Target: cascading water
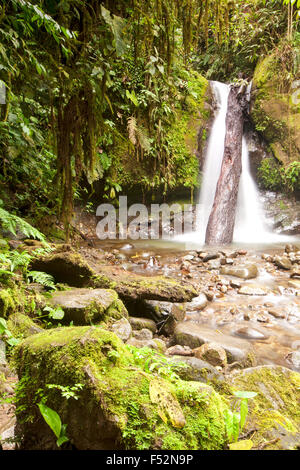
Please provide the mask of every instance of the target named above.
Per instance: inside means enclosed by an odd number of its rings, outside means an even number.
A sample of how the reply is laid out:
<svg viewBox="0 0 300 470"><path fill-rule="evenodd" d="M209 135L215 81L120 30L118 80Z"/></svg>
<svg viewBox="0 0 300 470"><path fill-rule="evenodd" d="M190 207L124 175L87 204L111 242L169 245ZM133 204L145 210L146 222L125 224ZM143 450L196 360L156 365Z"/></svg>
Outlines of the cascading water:
<svg viewBox="0 0 300 470"><path fill-rule="evenodd" d="M229 85L214 81L212 81L211 85L218 107L217 113L211 131L203 171L202 183L200 197L198 205L196 231L179 237L178 240L195 242L204 244L207 224L214 200L216 188L220 173L224 151L224 144L226 128L226 119L228 98L230 89ZM246 139L243 137L242 154L242 173L240 181L235 227L233 241L241 243L268 243L284 241L288 238L273 233L266 228L264 212L259 200L259 193L250 172L249 156Z"/></svg>
<svg viewBox="0 0 300 470"><path fill-rule="evenodd" d="M218 106L217 114L212 127L203 170L202 184L199 203L197 213L197 228L196 232L200 242L204 242L206 229L209 217L214 200L217 182L218 180L221 168L224 150L224 143L226 127L225 122L227 110L227 104L229 92L229 86L219 82L211 82L212 89Z"/></svg>

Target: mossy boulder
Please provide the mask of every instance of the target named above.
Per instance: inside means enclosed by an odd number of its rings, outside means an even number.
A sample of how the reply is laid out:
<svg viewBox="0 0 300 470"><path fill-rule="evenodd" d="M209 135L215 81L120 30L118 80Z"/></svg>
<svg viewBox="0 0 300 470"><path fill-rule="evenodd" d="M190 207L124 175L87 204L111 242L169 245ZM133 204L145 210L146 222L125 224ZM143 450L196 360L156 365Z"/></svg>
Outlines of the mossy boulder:
<svg viewBox="0 0 300 470"><path fill-rule="evenodd" d="M32 261L30 266L30 270L35 271L41 271L52 275L57 283L64 283L74 287L85 287L91 284L91 280L95 277L96 273L94 271L82 257L81 255L73 251L64 251L40 257ZM102 279L102 286L110 288L110 281L107 279Z"/></svg>
<svg viewBox="0 0 300 470"><path fill-rule="evenodd" d="M75 289L53 293L50 303L55 307L61 307L65 313L64 318L60 321L64 323L68 323L72 322L76 325L86 325L92 323L98 323L102 321L119 320L124 317L128 317L127 311L121 300L118 298L118 294L113 290L107 289L98 289L79 288Z"/></svg>
<svg viewBox="0 0 300 470"><path fill-rule="evenodd" d="M74 287L88 287L108 289L114 289L125 304L143 300L159 300L175 302L188 302L198 294L191 284L184 284L172 279L167 279L163 277L146 277L127 272L116 267L104 266L99 266L96 271L86 262L80 254L72 251L65 251L41 257L33 262L30 267L31 270L42 271L52 275L56 282L64 283Z"/></svg>
<svg viewBox="0 0 300 470"><path fill-rule="evenodd" d="M8 330L12 333L14 337L19 338L25 338L34 334L37 334L43 331L40 325L36 324L30 317L19 312L10 315L8 319L7 324Z"/></svg>
<svg viewBox="0 0 300 470"><path fill-rule="evenodd" d="M188 382L178 379L172 382L149 373L136 363L134 356L116 335L100 327L63 327L38 334L26 339L16 347L14 358L20 380L16 398L17 406L18 434L21 438L21 449L56 449L56 438L41 416L37 404L41 399L41 389L46 404L60 415L63 424L67 424L67 434L72 445L77 449L115 449L167 449L176 450L222 449L226 444L226 434L224 420L224 414L227 409L226 401L208 385L197 382ZM47 388L46 384L52 384L71 387L78 383L83 385L76 400L63 398L57 388Z"/></svg>
<svg viewBox="0 0 300 470"><path fill-rule="evenodd" d="M144 300L151 300L164 301L174 303L181 303L188 302L198 295L197 291L195 289L191 284L178 282L178 280L162 277L146 277L127 272L120 273L119 271L115 271L116 275L111 277L113 289L117 291L120 297L128 306L133 305L133 310L138 314L145 314L146 310ZM102 273L108 274L106 271Z"/></svg>
<svg viewBox="0 0 300 470"><path fill-rule="evenodd" d="M275 449L292 449L299 448L300 444L300 374L283 367L277 366L258 366L258 367L246 369L232 374L228 381L235 390L248 390L258 393L254 399L249 400L249 412L245 432L253 430L253 434L251 438L256 448Z"/></svg>
<svg viewBox="0 0 300 470"><path fill-rule="evenodd" d="M273 154L277 160L285 166L292 162L300 160L300 106L293 98L293 93L297 91L286 84L284 77L279 53L277 51L260 60L255 70L253 81L253 100L251 112L251 116L254 122L256 129L261 133L268 143Z"/></svg>

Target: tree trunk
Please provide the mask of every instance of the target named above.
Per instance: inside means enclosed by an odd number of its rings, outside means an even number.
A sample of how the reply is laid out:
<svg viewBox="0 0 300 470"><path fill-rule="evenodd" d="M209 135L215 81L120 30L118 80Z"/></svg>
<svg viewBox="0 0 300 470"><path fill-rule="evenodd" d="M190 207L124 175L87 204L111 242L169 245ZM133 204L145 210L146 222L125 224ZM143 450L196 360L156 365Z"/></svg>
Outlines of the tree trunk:
<svg viewBox="0 0 300 470"><path fill-rule="evenodd" d="M232 86L229 94L226 121L226 131L224 153L220 175L216 189L215 197L211 213L207 225L205 242L209 245L220 245L232 243L234 229L239 183L242 167L242 144L244 120L244 116L248 106L247 99L245 93L245 86L240 88L236 86Z"/></svg>

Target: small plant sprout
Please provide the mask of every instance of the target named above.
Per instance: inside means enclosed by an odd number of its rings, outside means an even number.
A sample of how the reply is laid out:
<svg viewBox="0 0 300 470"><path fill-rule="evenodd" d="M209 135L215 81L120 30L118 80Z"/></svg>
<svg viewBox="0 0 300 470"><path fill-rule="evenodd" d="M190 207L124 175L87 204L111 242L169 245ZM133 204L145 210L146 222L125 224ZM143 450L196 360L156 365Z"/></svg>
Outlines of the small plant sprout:
<svg viewBox="0 0 300 470"><path fill-rule="evenodd" d="M240 433L243 431L248 413L248 400L254 398L257 394L256 392L246 391L236 391L233 396L237 398L234 405L233 411L229 410L225 413L225 424L226 426L228 439L230 443L237 443ZM239 406L239 411L237 410Z"/></svg>
<svg viewBox="0 0 300 470"><path fill-rule="evenodd" d="M62 424L60 416L52 409L46 406L44 403L40 402L38 405L40 411L45 421L54 433L57 439L56 443L59 448L63 443L70 441L66 434L66 430L67 424Z"/></svg>

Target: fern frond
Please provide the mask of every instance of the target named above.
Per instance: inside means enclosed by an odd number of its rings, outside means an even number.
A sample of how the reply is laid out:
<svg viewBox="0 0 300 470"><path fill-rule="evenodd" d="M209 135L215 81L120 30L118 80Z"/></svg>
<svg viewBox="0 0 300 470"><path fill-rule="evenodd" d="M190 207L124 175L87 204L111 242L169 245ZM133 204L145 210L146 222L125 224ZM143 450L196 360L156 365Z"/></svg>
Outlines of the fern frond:
<svg viewBox="0 0 300 470"><path fill-rule="evenodd" d="M38 283L46 287L51 287L49 288L55 289L55 285L54 278L50 275L44 272L36 271L29 271L27 274L27 278L29 278L34 282Z"/></svg>
<svg viewBox="0 0 300 470"><path fill-rule="evenodd" d="M0 210L0 221L3 229L9 231L16 236L16 231L18 230L27 237L36 239L46 243L45 236L38 230L33 227L27 222L21 218L10 213L1 207Z"/></svg>
<svg viewBox="0 0 300 470"><path fill-rule="evenodd" d="M149 152L150 152L151 147L151 143L147 134L146 130L142 127L138 127L136 131L137 136L139 144L144 151L148 153Z"/></svg>
<svg viewBox="0 0 300 470"><path fill-rule="evenodd" d="M136 137L137 125L136 117L132 116L128 118L128 122L127 126L129 138L133 145L136 145L137 141Z"/></svg>

